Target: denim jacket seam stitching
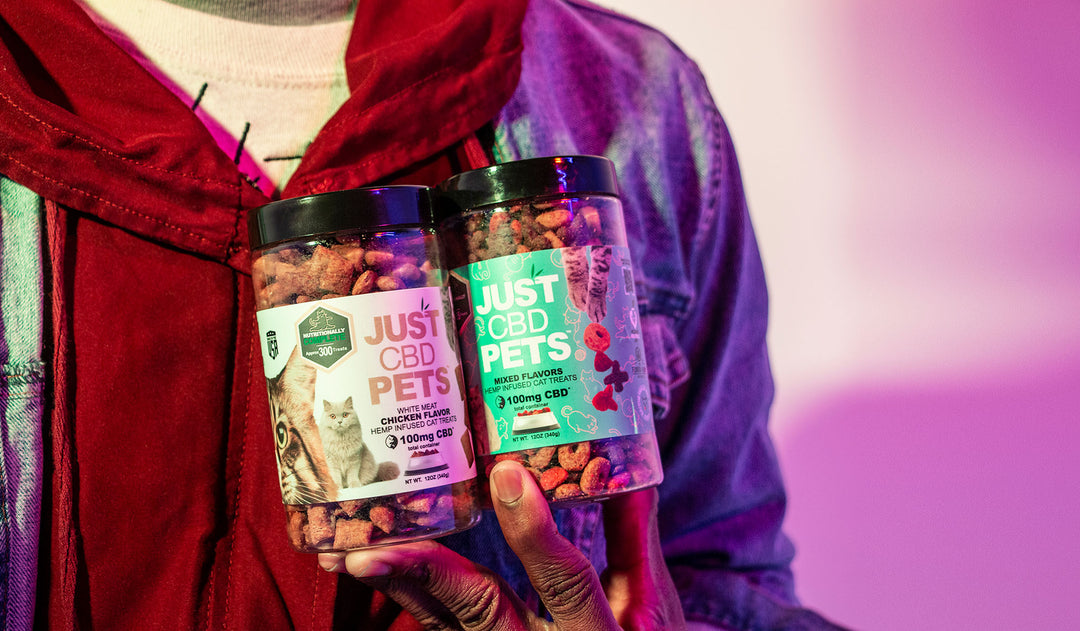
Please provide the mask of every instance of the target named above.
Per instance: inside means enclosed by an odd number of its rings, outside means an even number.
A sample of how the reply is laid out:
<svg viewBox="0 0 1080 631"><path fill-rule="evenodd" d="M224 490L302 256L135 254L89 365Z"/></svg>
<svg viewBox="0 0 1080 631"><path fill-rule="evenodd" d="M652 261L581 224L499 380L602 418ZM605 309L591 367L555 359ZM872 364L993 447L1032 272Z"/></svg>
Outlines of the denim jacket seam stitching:
<svg viewBox="0 0 1080 631"><path fill-rule="evenodd" d="M711 153L715 159L710 161L706 180L706 188L701 218L698 223L698 229L692 242L691 261L699 250L707 246L705 239L715 225L719 213L718 206L720 202L723 183L724 162L729 159L725 151L725 136L722 132L722 117L715 103L710 102L707 108L706 115L708 119L706 131L711 137L710 141Z"/></svg>
<svg viewBox="0 0 1080 631"><path fill-rule="evenodd" d="M653 314L672 317L677 320L683 319L688 313L692 298L684 293L670 289L663 284L653 279L646 279L644 284L647 295L641 305L641 315Z"/></svg>
<svg viewBox="0 0 1080 631"><path fill-rule="evenodd" d="M708 110L710 122L708 129L712 136L712 147L714 154L718 159L711 163L707 182L708 190L705 207L708 214L701 223L702 230L697 234L703 234L715 223L718 213L717 208L721 194L724 168L723 163L730 158L725 150L728 141L721 132L723 121L721 114L715 104L710 104Z"/></svg>
<svg viewBox="0 0 1080 631"><path fill-rule="evenodd" d="M45 372L46 363L37 359L32 361L9 363L3 365L0 371L0 380L7 384L14 385L23 385L37 383L43 383L46 377Z"/></svg>

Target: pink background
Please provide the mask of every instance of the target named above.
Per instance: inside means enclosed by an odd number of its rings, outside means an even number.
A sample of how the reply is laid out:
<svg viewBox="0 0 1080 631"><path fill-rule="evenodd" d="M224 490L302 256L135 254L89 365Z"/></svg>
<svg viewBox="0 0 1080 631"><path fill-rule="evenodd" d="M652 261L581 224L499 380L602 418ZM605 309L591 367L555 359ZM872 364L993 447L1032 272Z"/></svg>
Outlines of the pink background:
<svg viewBox="0 0 1080 631"><path fill-rule="evenodd" d="M701 64L736 141L771 288L772 308L770 343L778 389L772 424L790 494L788 529L798 548L795 567L801 599L835 621L860 629L1080 629L1080 322L1080 3L1070 0L1036 2L896 0L775 0L765 3L729 0L607 0L606 4L661 28Z"/></svg>

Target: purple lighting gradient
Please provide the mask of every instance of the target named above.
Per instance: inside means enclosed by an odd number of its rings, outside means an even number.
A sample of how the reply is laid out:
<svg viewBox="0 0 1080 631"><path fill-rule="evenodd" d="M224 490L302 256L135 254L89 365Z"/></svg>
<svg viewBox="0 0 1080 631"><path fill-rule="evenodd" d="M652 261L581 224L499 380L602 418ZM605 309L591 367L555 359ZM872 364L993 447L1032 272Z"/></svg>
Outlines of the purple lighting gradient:
<svg viewBox="0 0 1080 631"><path fill-rule="evenodd" d="M1072 2L1022 3L965 2L835 3L833 55L839 78L832 100L843 115L841 138L851 164L851 206L842 239L850 264L843 312L856 315L845 342L858 350L847 357L846 375L782 408L788 413L778 439L792 500L788 527L800 550L795 566L802 598L842 621L861 629L1080 629L1075 599L1080 593L1080 458L1080 57L1080 4Z"/></svg>
<svg viewBox="0 0 1080 631"><path fill-rule="evenodd" d="M1075 385L1080 382L1080 361L1065 362L1048 358L1037 369L972 375L967 382L855 385L806 413L783 443L782 457L792 490L789 529L801 544L796 567L802 599L861 629L1075 629L1080 621L1074 605L1080 578L1080 548L1074 535L1080 507L1076 489L1076 447L1080 442Z"/></svg>
<svg viewBox="0 0 1080 631"><path fill-rule="evenodd" d="M874 631L1023 629L1080 630L1080 336L1080 1L1060 0L1031 3L969 0L836 0L768 2L611 0L608 4L660 27L701 64L735 139L771 290L770 348L778 390L772 425L789 491L788 531L798 548L794 566L801 600L842 624Z"/></svg>

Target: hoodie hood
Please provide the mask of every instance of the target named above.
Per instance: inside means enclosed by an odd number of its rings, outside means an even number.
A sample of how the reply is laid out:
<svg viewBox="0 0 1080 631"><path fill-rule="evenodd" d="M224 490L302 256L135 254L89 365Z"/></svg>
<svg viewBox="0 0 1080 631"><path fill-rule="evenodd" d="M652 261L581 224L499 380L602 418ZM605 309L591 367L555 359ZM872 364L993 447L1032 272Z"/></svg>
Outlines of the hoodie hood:
<svg viewBox="0 0 1080 631"><path fill-rule="evenodd" d="M73 0L54 0L3 4L0 8L0 129L0 173L46 197L140 235L246 270L246 211L270 200L244 177L190 109L108 37ZM526 0L402 0L394 3L359 3L345 59L351 96L319 132L285 188L285 197L363 186L413 165L453 145L491 120L513 94L520 73L521 29Z"/></svg>

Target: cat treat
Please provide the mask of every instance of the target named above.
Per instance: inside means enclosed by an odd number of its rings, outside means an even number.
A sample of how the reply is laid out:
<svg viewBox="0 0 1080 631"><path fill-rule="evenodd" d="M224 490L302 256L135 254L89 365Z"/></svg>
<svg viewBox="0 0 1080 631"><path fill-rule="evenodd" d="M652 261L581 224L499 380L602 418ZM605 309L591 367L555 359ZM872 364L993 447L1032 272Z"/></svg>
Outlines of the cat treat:
<svg viewBox="0 0 1080 631"><path fill-rule="evenodd" d="M465 376L469 412L476 444L478 466L486 475L498 460L515 459L531 470L552 503L567 504L593 500L658 484L663 479L654 429L637 300L614 169L607 159L590 156L569 156L511 162L454 176L436 188L440 230L450 267L450 284Z"/></svg>
<svg viewBox="0 0 1080 631"><path fill-rule="evenodd" d="M334 192L270 203L251 213L252 272L263 364L266 377L288 538L296 549L307 552L346 550L442 536L472 526L478 519L476 468L465 407L465 393L441 250L435 234L428 188L396 186Z"/></svg>

